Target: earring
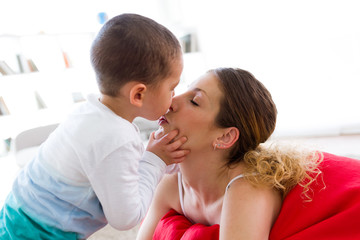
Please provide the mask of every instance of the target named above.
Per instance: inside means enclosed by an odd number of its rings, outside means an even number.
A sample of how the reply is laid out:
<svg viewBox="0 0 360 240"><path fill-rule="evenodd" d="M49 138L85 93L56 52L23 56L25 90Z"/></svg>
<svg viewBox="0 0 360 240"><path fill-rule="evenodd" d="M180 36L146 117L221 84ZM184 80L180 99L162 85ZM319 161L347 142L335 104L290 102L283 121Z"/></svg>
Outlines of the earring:
<svg viewBox="0 0 360 240"><path fill-rule="evenodd" d="M221 146L221 144L214 144L214 150L216 150L216 148Z"/></svg>

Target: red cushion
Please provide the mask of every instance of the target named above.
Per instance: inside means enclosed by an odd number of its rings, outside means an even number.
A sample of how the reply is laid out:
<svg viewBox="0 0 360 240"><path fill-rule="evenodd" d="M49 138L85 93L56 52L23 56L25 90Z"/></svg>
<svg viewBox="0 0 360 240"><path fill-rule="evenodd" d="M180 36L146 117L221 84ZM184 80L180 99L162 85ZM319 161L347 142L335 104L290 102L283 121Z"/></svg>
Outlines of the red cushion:
<svg viewBox="0 0 360 240"><path fill-rule="evenodd" d="M206 226L202 224L193 224L184 216L178 213L174 210L170 210L161 220L157 226L153 238L153 240L188 240L219 240L219 226L218 224L211 226Z"/></svg>
<svg viewBox="0 0 360 240"><path fill-rule="evenodd" d="M328 240L337 239L347 240L360 239L360 160L351 159L330 154L324 152L324 160L320 167L323 173L323 178L326 186L325 190L321 181L316 184L312 184L311 187L314 192L311 202L305 202L301 197L302 188L298 186L291 190L285 199L280 213L270 233L270 240L286 239L289 240ZM219 240L219 225L207 226L200 224L192 224L187 218L173 210L171 210L163 217L157 226L153 239L158 240L193 240L198 239L215 240Z"/></svg>
<svg viewBox="0 0 360 240"><path fill-rule="evenodd" d="M360 239L360 160L351 159L330 154L324 152L324 160L320 167L323 173L323 180L327 188L323 189L323 184L319 180L317 184L312 184L311 187L314 192L311 202L304 202L301 196L302 188L298 185L288 194L284 201L279 215L270 233L270 240L282 239L295 240L311 239L322 240L340 239L344 240Z"/></svg>

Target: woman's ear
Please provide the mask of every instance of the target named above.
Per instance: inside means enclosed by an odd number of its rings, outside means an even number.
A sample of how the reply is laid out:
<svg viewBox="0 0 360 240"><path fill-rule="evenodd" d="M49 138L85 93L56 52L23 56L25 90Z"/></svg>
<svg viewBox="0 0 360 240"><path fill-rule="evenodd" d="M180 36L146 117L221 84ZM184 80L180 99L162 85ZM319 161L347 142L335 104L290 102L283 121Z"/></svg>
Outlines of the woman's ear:
<svg viewBox="0 0 360 240"><path fill-rule="evenodd" d="M144 95L147 89L146 85L145 85L142 83L135 83L130 89L130 96L129 94L130 99L130 103L138 107L140 107L143 105Z"/></svg>
<svg viewBox="0 0 360 240"><path fill-rule="evenodd" d="M238 140L239 136L239 130L235 127L229 127L231 128L226 128L222 136L217 138L215 143L214 144L215 147L213 148L223 149L227 149L233 146L234 143Z"/></svg>

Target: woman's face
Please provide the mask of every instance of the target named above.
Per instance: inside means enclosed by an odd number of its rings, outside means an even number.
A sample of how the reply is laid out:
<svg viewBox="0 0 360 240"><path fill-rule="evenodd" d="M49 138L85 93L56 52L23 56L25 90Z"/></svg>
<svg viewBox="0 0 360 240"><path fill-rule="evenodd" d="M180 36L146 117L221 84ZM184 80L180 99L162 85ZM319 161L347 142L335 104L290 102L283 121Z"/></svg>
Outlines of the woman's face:
<svg viewBox="0 0 360 240"><path fill-rule="evenodd" d="M198 150L205 150L208 148L213 148L213 143L219 133L219 128L215 126L215 119L219 111L220 105L220 100L222 96L222 92L219 88L219 83L216 77L211 73L207 73L194 82L184 94L174 97L170 108L167 114L162 118L160 118L159 123L164 131L160 131L160 136L174 129L179 129L179 136L186 136L188 140L182 147L183 148L191 149L191 151Z"/></svg>

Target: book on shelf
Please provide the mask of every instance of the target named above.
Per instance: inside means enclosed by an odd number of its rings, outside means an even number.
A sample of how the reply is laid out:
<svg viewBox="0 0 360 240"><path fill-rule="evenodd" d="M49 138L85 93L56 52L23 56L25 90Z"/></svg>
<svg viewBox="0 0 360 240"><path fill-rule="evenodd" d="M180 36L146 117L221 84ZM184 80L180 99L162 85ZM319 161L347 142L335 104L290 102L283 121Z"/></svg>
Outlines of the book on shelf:
<svg viewBox="0 0 360 240"><path fill-rule="evenodd" d="M37 72L38 70L38 69L33 60L25 57L23 54L17 54L16 56L19 67L20 74L21 73Z"/></svg>
<svg viewBox="0 0 360 240"><path fill-rule="evenodd" d="M73 66L73 65L70 59L68 54L66 52L62 51L63 56L66 69L67 68L72 68Z"/></svg>
<svg viewBox="0 0 360 240"><path fill-rule="evenodd" d="M47 106L43 99L39 93L40 92L36 91L34 93L36 102L37 104L38 109L43 109L47 108Z"/></svg>
<svg viewBox="0 0 360 240"><path fill-rule="evenodd" d="M28 63L32 71L38 71L42 72L47 71L61 70L65 69L64 57L62 53L62 49L59 43L58 37L54 35L48 35L44 34L46 35L30 36L23 39L22 44L23 53L28 59Z"/></svg>
<svg viewBox="0 0 360 240"><path fill-rule="evenodd" d="M27 59L27 62L30 72L37 72L38 70L38 69L33 60L31 59Z"/></svg>
<svg viewBox="0 0 360 240"><path fill-rule="evenodd" d="M10 112L2 96L0 96L0 116L3 115L9 115L10 113Z"/></svg>
<svg viewBox="0 0 360 240"><path fill-rule="evenodd" d="M23 54L17 54L16 56L19 67L20 74L21 73L25 73L32 72L30 67L28 63L28 61Z"/></svg>
<svg viewBox="0 0 360 240"><path fill-rule="evenodd" d="M197 38L197 35L194 33L189 33L181 37L180 38L180 43L182 46L184 53L187 53L198 52L199 50Z"/></svg>
<svg viewBox="0 0 360 240"><path fill-rule="evenodd" d="M25 88L23 89L19 88L17 93L10 91L3 92L1 93L9 113L12 115L18 115L29 114L34 112L38 110L38 107L33 91L26 91L29 90Z"/></svg>
<svg viewBox="0 0 360 240"><path fill-rule="evenodd" d="M49 86L51 85L46 85L42 86L37 89L36 88L35 96L37 109L47 108L48 109L65 109L72 106L74 103L73 97L70 90L64 87L56 85Z"/></svg>
<svg viewBox="0 0 360 240"><path fill-rule="evenodd" d="M0 61L0 71L2 75L10 75L15 74L15 72L5 61L1 60Z"/></svg>

